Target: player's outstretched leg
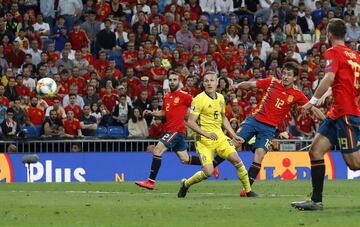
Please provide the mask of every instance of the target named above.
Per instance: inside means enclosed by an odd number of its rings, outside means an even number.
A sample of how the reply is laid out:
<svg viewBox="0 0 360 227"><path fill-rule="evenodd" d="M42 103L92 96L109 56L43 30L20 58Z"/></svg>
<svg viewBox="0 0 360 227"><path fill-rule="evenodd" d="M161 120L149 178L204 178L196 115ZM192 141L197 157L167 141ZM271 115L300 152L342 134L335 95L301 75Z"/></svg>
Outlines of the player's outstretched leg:
<svg viewBox="0 0 360 227"><path fill-rule="evenodd" d="M213 168L212 164L207 164L209 165L205 165L201 171L196 172L193 176L188 179L183 179L181 182L181 186L179 190L178 195L179 198L183 198L186 196L187 192L191 185L198 183L208 178L213 172Z"/></svg>
<svg viewBox="0 0 360 227"><path fill-rule="evenodd" d="M312 184L313 188L311 200L296 202L292 202L290 205L300 210L322 210L323 208L322 197L324 181L325 171L324 154L331 148L331 144L328 138L318 133L315 137L312 143L309 154L311 161L311 168Z"/></svg>
<svg viewBox="0 0 360 227"><path fill-rule="evenodd" d="M198 156L190 155L188 154L186 150L184 151L180 151L176 153L180 160L183 164L196 165L201 165L201 161L199 157ZM213 161L214 170L213 173L215 179L218 179L219 177L219 169L216 167L224 161L224 159L217 155L216 155Z"/></svg>
<svg viewBox="0 0 360 227"><path fill-rule="evenodd" d="M247 170L242 161L236 152L232 152L228 157L228 160L233 164L237 172L237 174L245 189L247 198L248 197L257 197L258 195L254 192L251 189L251 187L249 179Z"/></svg>
<svg viewBox="0 0 360 227"><path fill-rule="evenodd" d="M259 172L261 168L261 164L264 157L266 153L264 149L263 148L259 148L255 150L254 159L248 171L250 185L252 186L256 179ZM246 190L244 189L240 192L240 196L242 197L246 197Z"/></svg>
<svg viewBox="0 0 360 227"><path fill-rule="evenodd" d="M159 170L161 166L162 159L162 155L167 149L165 145L161 142L159 141L155 148L154 148L152 161L150 174L148 179L147 179L143 181L138 181L134 183L140 187L145 188L149 190L153 190L155 186L156 182L156 180L155 182Z"/></svg>

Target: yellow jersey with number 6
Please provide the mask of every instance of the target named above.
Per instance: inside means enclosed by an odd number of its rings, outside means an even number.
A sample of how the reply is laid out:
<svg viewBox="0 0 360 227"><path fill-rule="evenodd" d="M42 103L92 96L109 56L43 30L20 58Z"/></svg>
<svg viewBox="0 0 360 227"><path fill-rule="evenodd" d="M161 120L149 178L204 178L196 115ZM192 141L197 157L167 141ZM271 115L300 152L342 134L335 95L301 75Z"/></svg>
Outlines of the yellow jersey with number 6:
<svg viewBox="0 0 360 227"><path fill-rule="evenodd" d="M199 115L198 122L199 126L204 132L211 133L217 133L218 137L225 136L222 129L222 114L225 113L225 101L223 95L216 93L216 98L213 98L204 91L195 97L192 102L191 109L191 114Z"/></svg>

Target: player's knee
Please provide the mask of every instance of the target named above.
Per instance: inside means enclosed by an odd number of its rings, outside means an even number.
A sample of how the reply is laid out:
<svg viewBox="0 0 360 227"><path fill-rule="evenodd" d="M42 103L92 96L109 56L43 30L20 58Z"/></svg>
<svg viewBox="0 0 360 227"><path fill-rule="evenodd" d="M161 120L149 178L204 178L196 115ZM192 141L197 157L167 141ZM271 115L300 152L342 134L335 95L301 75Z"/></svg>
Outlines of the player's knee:
<svg viewBox="0 0 360 227"><path fill-rule="evenodd" d="M266 153L264 149L260 148L259 148L255 150L254 161L258 163L262 163L262 162L264 158Z"/></svg>
<svg viewBox="0 0 360 227"><path fill-rule="evenodd" d="M213 174L213 168L211 167L207 167L209 168L203 168L203 171L206 176L209 177Z"/></svg>

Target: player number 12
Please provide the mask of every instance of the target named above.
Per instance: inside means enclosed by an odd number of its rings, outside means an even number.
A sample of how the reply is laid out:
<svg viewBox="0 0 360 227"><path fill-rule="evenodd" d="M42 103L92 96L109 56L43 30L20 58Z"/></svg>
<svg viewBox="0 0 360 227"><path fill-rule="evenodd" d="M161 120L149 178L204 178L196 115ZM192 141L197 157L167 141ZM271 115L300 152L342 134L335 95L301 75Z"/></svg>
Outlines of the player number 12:
<svg viewBox="0 0 360 227"><path fill-rule="evenodd" d="M275 107L279 109L282 109L282 107L284 104L285 103L284 100L277 98L277 103L276 101Z"/></svg>

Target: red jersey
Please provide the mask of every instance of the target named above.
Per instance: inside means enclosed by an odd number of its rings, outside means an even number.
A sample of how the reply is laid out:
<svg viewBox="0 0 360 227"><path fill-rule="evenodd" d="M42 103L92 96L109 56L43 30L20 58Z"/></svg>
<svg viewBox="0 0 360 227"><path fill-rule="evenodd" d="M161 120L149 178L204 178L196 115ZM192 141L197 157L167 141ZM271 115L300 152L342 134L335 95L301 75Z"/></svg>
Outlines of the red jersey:
<svg viewBox="0 0 360 227"><path fill-rule="evenodd" d="M23 85L22 86L18 85L17 84L16 89L17 93L19 97L24 96L28 96L29 98L30 94L30 90L27 86Z"/></svg>
<svg viewBox="0 0 360 227"><path fill-rule="evenodd" d="M69 33L69 40L71 43L72 49L75 50L81 50L81 49L84 44L88 44L88 40L85 32L83 31L81 31L77 32L73 31Z"/></svg>
<svg viewBox="0 0 360 227"><path fill-rule="evenodd" d="M161 138L164 132L163 131L164 126L162 123L158 125L153 124L150 126L149 133L149 137L152 139L157 139Z"/></svg>
<svg viewBox="0 0 360 227"><path fill-rule="evenodd" d="M108 110L110 112L112 112L115 105L116 105L116 101L120 98L117 95L113 94L110 95L106 94L102 97L102 101L105 106Z"/></svg>
<svg viewBox="0 0 360 227"><path fill-rule="evenodd" d="M360 89L360 56L357 52L353 51L347 47L342 45L337 45L325 51L324 56L327 61L327 65L325 69L326 74L330 72L335 73L335 79L332 85L333 97L333 102L331 107L328 113L328 117L334 120L345 115L349 115L360 116L360 113L358 101L358 97Z"/></svg>
<svg viewBox="0 0 360 227"><path fill-rule="evenodd" d="M281 81L274 78L268 78L256 81L256 87L264 90L265 91L261 101L258 104L256 108L252 111L252 115L259 121L263 123L271 125L277 127L279 122L283 120L286 115L290 112L292 104L297 104L302 106L308 102L308 100L304 94L299 90L294 87L286 88L283 86Z"/></svg>
<svg viewBox="0 0 360 227"><path fill-rule="evenodd" d="M35 107L29 107L27 110L28 116L31 123L35 125L41 125L43 122L44 116L44 112L41 108Z"/></svg>
<svg viewBox="0 0 360 227"><path fill-rule="evenodd" d="M1 96L0 99L0 103L1 103L8 108L9 108L10 103L7 97L5 96Z"/></svg>
<svg viewBox="0 0 360 227"><path fill-rule="evenodd" d="M78 135L77 132L78 129L81 129L79 120L75 118L71 121L67 119L64 119L63 122L63 128L65 129L65 133L68 134L77 136Z"/></svg>
<svg viewBox="0 0 360 227"><path fill-rule="evenodd" d="M165 116L166 120L164 127L164 132L179 132L185 134L186 134L185 123L185 117L187 113L188 109L191 105L192 100L192 96L186 92L185 92L181 90L177 90L179 91L171 92L167 93L164 98L162 110L165 112Z"/></svg>
<svg viewBox="0 0 360 227"><path fill-rule="evenodd" d="M79 77L77 78L73 77L68 80L68 82L69 86L74 85L76 85L78 87L78 91L79 95L83 96L86 92L86 85L87 85L86 81L83 77Z"/></svg>
<svg viewBox="0 0 360 227"><path fill-rule="evenodd" d="M315 122L311 115L299 115L301 116L297 119L296 124L302 131L306 133L310 133L314 127L315 130Z"/></svg>
<svg viewBox="0 0 360 227"><path fill-rule="evenodd" d="M66 113L70 110L73 110L74 114L75 119L76 118L80 118L82 114L82 110L80 106L75 104L76 105L72 106L70 104L68 105L64 108Z"/></svg>
<svg viewBox="0 0 360 227"><path fill-rule="evenodd" d="M109 4L107 3L102 4L98 3L97 2L95 7L97 12L98 12L97 19L97 20L102 21L104 21L111 12L111 9Z"/></svg>

